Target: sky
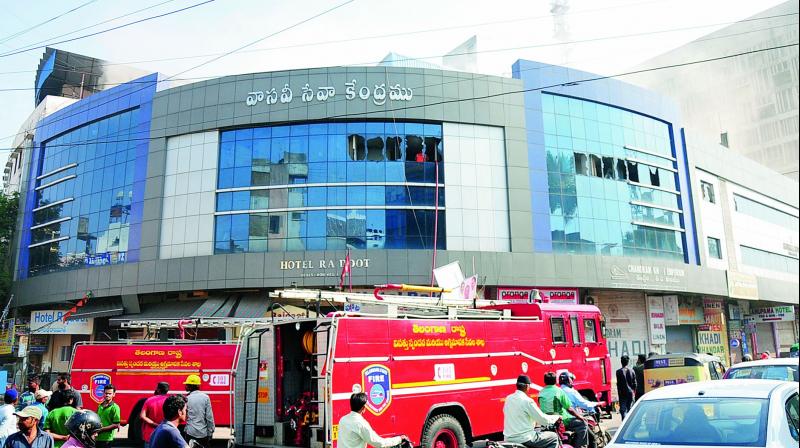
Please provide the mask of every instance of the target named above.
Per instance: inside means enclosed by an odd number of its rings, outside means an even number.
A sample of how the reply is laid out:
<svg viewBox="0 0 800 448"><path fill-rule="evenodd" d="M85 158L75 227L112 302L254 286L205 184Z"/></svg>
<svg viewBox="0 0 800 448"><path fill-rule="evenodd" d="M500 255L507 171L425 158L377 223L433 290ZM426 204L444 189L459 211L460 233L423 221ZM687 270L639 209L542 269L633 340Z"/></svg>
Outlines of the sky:
<svg viewBox="0 0 800 448"><path fill-rule="evenodd" d="M614 75L662 53L783 2L779 0L458 0L406 0L402 2L371 0L269 0L152 0L130 1L108 0L2 0L0 19L0 163L5 161L15 133L34 108L34 84L36 68L47 44L88 34L194 5L199 6L90 37L50 46L60 49L174 76L183 83L232 74L315 67L350 65L376 65L389 51L440 65L442 56L472 36L477 36L477 73L511 77L511 65L519 58L564 65L604 75ZM41 48L5 56L35 44ZM109 20L145 8L149 9L114 20ZM247 48L218 58L251 43Z"/></svg>

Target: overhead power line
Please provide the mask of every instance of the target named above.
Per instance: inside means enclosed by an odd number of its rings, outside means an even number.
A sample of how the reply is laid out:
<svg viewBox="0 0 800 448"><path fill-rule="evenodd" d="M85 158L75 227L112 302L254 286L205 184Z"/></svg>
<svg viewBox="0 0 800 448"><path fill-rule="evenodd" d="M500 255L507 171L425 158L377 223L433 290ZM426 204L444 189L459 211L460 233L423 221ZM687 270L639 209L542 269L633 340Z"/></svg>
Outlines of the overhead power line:
<svg viewBox="0 0 800 448"><path fill-rule="evenodd" d="M126 96L135 94L155 84L168 81L177 76L205 65L220 59L226 55L231 54L261 41L297 27L314 19L334 11L342 7L355 1L356 0L348 0L340 4L327 9L319 13L276 31L268 34L256 40L232 50L221 56L212 59L178 73L152 83L147 83L140 88L126 94ZM53 121L52 123L59 122L77 115L76 113L72 113ZM117 100L116 97L95 105L101 106ZM6 137L0 138L2 140L14 138L18 133Z"/></svg>
<svg viewBox="0 0 800 448"><path fill-rule="evenodd" d="M1 54L0 57L6 57L27 52L32 50L74 41L102 34L144 22L160 18L178 13L198 7L215 1L217 0L205 0L205 1L164 13L147 17L130 22L103 30L72 38L54 42L50 42L45 45L38 45L30 47L17 49Z"/></svg>
<svg viewBox="0 0 800 448"><path fill-rule="evenodd" d="M584 83L624 77L644 73L707 63L769 51L798 46L797 41L795 43L753 50L722 56L641 69L609 75L591 77L573 81L491 94L448 100L443 100L425 104L404 106L387 109L380 112L390 113L413 109L456 103L466 101L483 100L508 95L540 91L553 88L574 86ZM96 139L57 145L47 145L51 147L58 146L71 146L94 143L115 143L137 141L148 141L154 139L149 137L127 139L109 140L100 140ZM352 117L362 117L368 113L362 112L350 113L330 115L322 119L331 120L344 119ZM3 148L0 150L11 150L14 148ZM298 107L307 108L306 104ZM67 119L68 116L55 121ZM422 88L427 86L421 86L413 88Z"/></svg>
<svg viewBox="0 0 800 448"><path fill-rule="evenodd" d="M467 53L461 53L456 55L506 51L568 45L626 38L665 33L687 31L745 22L765 20L793 16L797 17L798 13L787 13L778 15L752 18L729 22L720 22L687 27L673 28L651 31L597 37L578 40L514 47L491 50L484 50ZM256 48L242 51L238 53L264 52L287 49L329 45L373 39L408 36L464 28L468 28L533 20L552 17L548 15L492 22L486 22L447 27L433 28L395 33L357 37L344 39L321 41L283 46L262 48ZM106 65L125 65L158 62L169 62L222 55L226 53L210 53L204 54L182 56L178 57L128 61L120 62L111 62ZM697 39L696 42L762 31L797 24L790 23L732 34ZM26 70L24 71L0 72L0 75L33 72L38 70ZM429 59L441 57L443 55L432 55L434 56L417 57L408 59ZM371 64L379 61L350 64L349 65ZM602 8L584 12L595 12L610 8ZM75 66L76 70L89 67Z"/></svg>
<svg viewBox="0 0 800 448"><path fill-rule="evenodd" d="M156 8L165 4L170 3L177 0L167 0L162 2L111 18L74 30L33 43L25 45L19 48L26 48L35 46L41 44L45 44L59 38L73 34L101 25L145 11L151 9ZM16 72L17 73L23 73L26 71ZM35 72L39 70L32 70ZM10 71L5 73L11 73Z"/></svg>
<svg viewBox="0 0 800 448"><path fill-rule="evenodd" d="M98 0L89 0L89 1L80 5L37 24L24 29L2 38L0 38L0 43L4 43L46 24L54 21L86 6L97 1Z"/></svg>
<svg viewBox="0 0 800 448"><path fill-rule="evenodd" d="M463 55L484 54L524 49L571 45L616 39L621 39L646 35L686 30L686 28L678 28L620 35L602 37L575 41L561 42L523 46L481 50L458 53L448 53L448 55ZM720 35L694 41L695 42L726 38L756 32L772 30L789 26L797 26L799 22L794 22L738 33ZM232 76L229 74L192 77L172 78L171 81L197 81L218 78L225 76ZM445 55L429 55L429 56L395 59L394 62L402 62L440 58ZM94 84L98 87L111 87L124 84L146 83L150 81L129 81L116 83ZM0 88L0 92L36 90L36 87L17 87L15 88ZM374 60L352 63L347 66L373 65L383 61ZM77 69L70 69L79 67L64 68L60 67L63 71L71 73L87 73ZM322 67L305 67L309 69ZM797 15L796 13L783 15Z"/></svg>

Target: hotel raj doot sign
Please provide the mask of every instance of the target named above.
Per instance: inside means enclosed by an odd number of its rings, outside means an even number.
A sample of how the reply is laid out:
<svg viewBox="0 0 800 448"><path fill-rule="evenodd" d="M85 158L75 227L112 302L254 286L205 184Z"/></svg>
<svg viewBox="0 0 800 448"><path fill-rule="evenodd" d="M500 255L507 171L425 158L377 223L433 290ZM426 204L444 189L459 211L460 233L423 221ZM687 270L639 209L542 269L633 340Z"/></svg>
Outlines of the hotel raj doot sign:
<svg viewBox="0 0 800 448"><path fill-rule="evenodd" d="M253 91L248 93L245 101L247 106L254 106L264 101L268 105L279 104L290 104L298 95L303 103L308 103L313 101L324 102L334 98L338 94L348 100L359 98L366 101L371 99L375 105L382 106L388 101L397 101L410 102L413 97L413 89L409 87L403 87L398 83L393 85L385 83L359 86L357 80L353 80L344 84L344 95L333 86L320 86L313 89L308 82L296 94L287 82L279 92L274 86L267 90Z"/></svg>
<svg viewBox="0 0 800 448"><path fill-rule="evenodd" d="M330 259L308 260L299 259L297 260L280 260L280 271L301 271L299 276L304 277L332 277L339 276L346 263L346 259ZM350 268L360 268L369 269L370 258L363 258L355 259L350 259Z"/></svg>

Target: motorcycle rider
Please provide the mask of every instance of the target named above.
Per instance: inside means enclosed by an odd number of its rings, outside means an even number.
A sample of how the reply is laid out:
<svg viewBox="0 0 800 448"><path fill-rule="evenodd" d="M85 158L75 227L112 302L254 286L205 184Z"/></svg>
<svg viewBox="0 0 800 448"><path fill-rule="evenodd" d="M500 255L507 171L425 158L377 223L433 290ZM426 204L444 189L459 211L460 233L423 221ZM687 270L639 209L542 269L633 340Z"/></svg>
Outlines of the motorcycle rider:
<svg viewBox="0 0 800 448"><path fill-rule="evenodd" d="M65 424L69 433L69 437L61 448L95 448L95 440L99 430L103 427L99 416L94 412L87 410L78 410L72 414Z"/></svg>
<svg viewBox="0 0 800 448"><path fill-rule="evenodd" d="M503 434L506 441L524 445L528 448L556 448L559 443L558 435L551 432L540 432L535 429L535 425L550 425L556 423L561 417L547 415L539 408L533 399L527 395L532 381L527 375L520 375L517 379L516 386L517 390L506 397L503 410L504 416L504 425Z"/></svg>
<svg viewBox="0 0 800 448"><path fill-rule="evenodd" d="M560 387L566 394L570 400L574 408L591 413L596 411L596 407L599 403L588 400L579 393L573 386L573 382L575 378L575 375L568 371L564 371L559 374L558 380Z"/></svg>
<svg viewBox="0 0 800 448"><path fill-rule="evenodd" d="M573 406L570 400L565 392L556 386L556 376L555 372L547 372L544 376L544 382L546 386L539 392L539 402L542 409L546 413L560 416L567 430L574 431L577 448L584 448L588 446L588 425L584 417Z"/></svg>
<svg viewBox="0 0 800 448"><path fill-rule="evenodd" d="M341 448L364 448L368 445L377 448L386 448L396 446L409 439L404 435L387 438L382 438L373 430L368 422L364 419L363 414L366 409L367 395L362 392L351 394L350 401L351 412L340 419L339 424L339 435L338 446Z"/></svg>

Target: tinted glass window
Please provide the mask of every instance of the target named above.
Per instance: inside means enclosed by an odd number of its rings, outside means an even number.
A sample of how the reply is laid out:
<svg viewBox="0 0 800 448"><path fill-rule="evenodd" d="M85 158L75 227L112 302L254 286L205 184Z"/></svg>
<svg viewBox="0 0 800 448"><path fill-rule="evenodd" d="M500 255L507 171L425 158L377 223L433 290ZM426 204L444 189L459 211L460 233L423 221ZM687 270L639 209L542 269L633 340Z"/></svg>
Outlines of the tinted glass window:
<svg viewBox="0 0 800 448"><path fill-rule="evenodd" d="M798 365L790 365L788 366L769 366L733 367L727 374L727 379L769 379L787 381L798 381Z"/></svg>
<svg viewBox="0 0 800 448"><path fill-rule="evenodd" d="M794 440L800 440L798 432L800 431L800 419L798 407L798 395L794 394L786 403L785 409L786 411L787 422L789 427L790 433Z"/></svg>
<svg viewBox="0 0 800 448"><path fill-rule="evenodd" d="M44 225L32 231L29 253L28 274L32 276L64 269L121 263L127 259L134 200L134 176L136 172L136 148L139 138L135 137L139 124L138 109L133 109L81 126L43 143L40 162L42 178L35 181L37 189L34 199L33 226ZM224 197L220 207L231 207Z"/></svg>
<svg viewBox="0 0 800 448"><path fill-rule="evenodd" d="M579 254L662 258L679 262L686 262L679 188L677 176L678 165L674 156L671 125L632 112L592 102L543 93L541 97L547 186L549 191L550 228L553 251Z"/></svg>
<svg viewBox="0 0 800 448"><path fill-rule="evenodd" d="M627 417L617 440L618 443L635 444L685 445L702 446L764 446L766 439L766 427L768 412L768 400L760 399L715 398L703 399L666 399L640 402L631 414Z"/></svg>
<svg viewBox="0 0 800 448"><path fill-rule="evenodd" d="M446 248L444 210L436 214L434 206L445 207L445 190L435 185L444 183L442 125L407 123L352 122L344 124L326 124L279 126L223 131L220 136L218 190L237 189L217 192L217 207L215 249L216 253L288 250L317 250L353 248Z"/></svg>

